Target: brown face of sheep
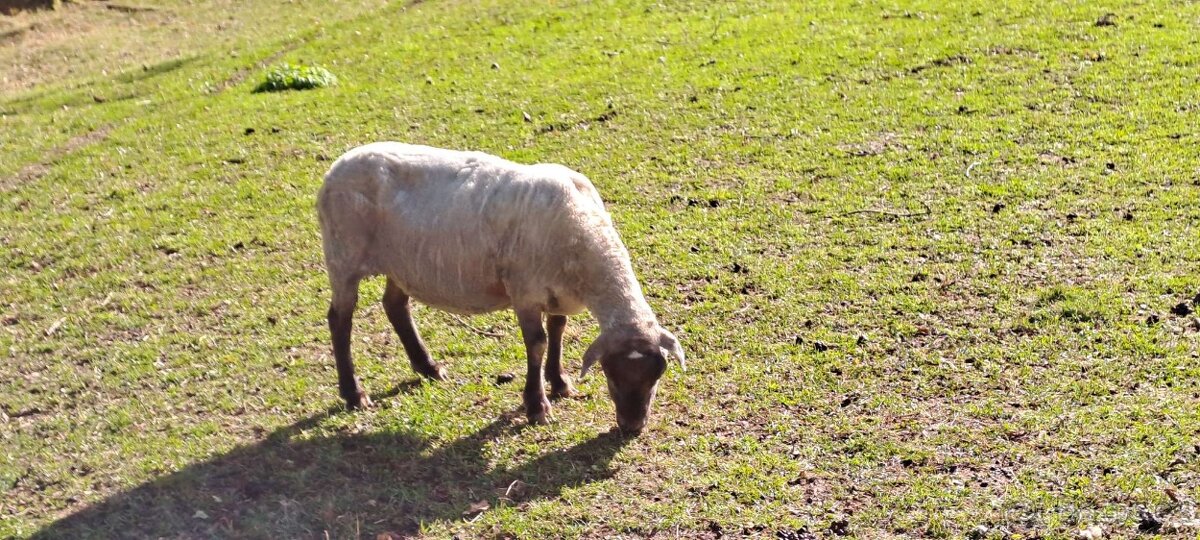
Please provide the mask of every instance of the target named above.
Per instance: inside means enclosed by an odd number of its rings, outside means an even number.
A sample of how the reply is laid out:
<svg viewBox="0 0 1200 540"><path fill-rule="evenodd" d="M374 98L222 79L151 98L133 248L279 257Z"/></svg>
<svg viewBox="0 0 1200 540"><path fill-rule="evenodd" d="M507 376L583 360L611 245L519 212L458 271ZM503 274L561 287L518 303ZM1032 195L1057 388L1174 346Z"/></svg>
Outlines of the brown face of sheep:
<svg viewBox="0 0 1200 540"><path fill-rule="evenodd" d="M658 351L632 349L603 357L600 362L606 377L608 390L616 408L618 426L624 432L634 434L640 433L647 423L658 382L667 369L667 361Z"/></svg>
<svg viewBox="0 0 1200 540"><path fill-rule="evenodd" d="M686 369L684 351L675 336L654 322L619 326L603 331L585 352L581 376L585 376L590 368L597 363L601 365L606 377L609 393L616 407L618 425L623 432L634 434L639 433L646 425L658 383L667 369L667 356L679 361L681 368Z"/></svg>

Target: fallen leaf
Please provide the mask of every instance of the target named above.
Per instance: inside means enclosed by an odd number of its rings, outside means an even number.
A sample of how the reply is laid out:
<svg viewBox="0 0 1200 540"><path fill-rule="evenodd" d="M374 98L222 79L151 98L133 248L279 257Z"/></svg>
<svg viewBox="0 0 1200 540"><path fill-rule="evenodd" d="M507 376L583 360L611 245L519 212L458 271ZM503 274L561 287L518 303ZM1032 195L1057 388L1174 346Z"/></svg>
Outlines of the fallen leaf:
<svg viewBox="0 0 1200 540"><path fill-rule="evenodd" d="M463 513L463 517L472 517L481 513L489 509L491 504L486 500L480 500L470 505Z"/></svg>
<svg viewBox="0 0 1200 540"><path fill-rule="evenodd" d="M57 332L65 321L65 318L60 318L51 325L45 332L45 336L51 336Z"/></svg>

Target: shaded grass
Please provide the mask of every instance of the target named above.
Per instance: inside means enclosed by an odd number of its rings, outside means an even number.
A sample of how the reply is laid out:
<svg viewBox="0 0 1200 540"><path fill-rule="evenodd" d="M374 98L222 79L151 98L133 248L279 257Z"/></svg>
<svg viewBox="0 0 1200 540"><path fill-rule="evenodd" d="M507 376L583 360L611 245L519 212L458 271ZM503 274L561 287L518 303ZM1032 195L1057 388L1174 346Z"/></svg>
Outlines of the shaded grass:
<svg viewBox="0 0 1200 540"><path fill-rule="evenodd" d="M52 74L59 82L1 99L0 212L3 377L0 533L14 535L354 537L381 533L517 537L772 534L804 529L824 535L958 537L983 524L993 537L1064 537L1095 523L1115 536L1135 535L1141 506L1177 524L1195 517L1200 393L1196 321L1169 311L1200 292L1193 72L1196 6L1144 4L911 4L649 3L594 3L431 2L380 9L340 23L296 23L291 35L252 35L220 48L197 38L186 64L156 57L153 76ZM472 320L508 336L485 339L431 309L415 314L433 352L453 370L451 384L411 384L366 414L328 414L337 401L323 320L326 292L312 202L323 169L345 149L378 138L487 150L515 160L565 162L590 176L607 200L653 306L685 342L694 370L668 373L648 433L619 444L604 434L614 419L600 380L581 381L585 397L558 404L549 428L517 429L517 385L496 385L494 375L519 368L523 352L509 313ZM363 293L354 351L369 390L412 379L378 304L382 283L369 282ZM308 92L252 94L263 64L316 63L337 71L340 85ZM586 317L570 324L567 357L576 359L596 330ZM287 20L313 20L320 7L301 3ZM68 141L107 126L106 136L75 147ZM33 163L46 172L19 182L8 180ZM925 206L930 213L904 218L856 210L912 212ZM524 494L503 495L514 478L532 486ZM463 512L482 499L490 509L464 519ZM1107 12L1117 13L1116 26L1094 25ZM198 29L220 20L197 14Z"/></svg>

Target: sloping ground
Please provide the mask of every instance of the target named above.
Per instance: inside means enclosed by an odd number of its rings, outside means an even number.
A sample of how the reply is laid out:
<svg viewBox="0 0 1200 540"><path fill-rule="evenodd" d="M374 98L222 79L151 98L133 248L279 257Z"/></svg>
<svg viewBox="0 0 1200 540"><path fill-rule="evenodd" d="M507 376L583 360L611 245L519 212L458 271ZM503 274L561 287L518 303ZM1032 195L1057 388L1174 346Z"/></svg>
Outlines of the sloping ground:
<svg viewBox="0 0 1200 540"><path fill-rule="evenodd" d="M907 537L1067 538L1090 526L1110 537L1197 536L1195 500L1200 496L1200 272L1200 179L1195 88L1200 12L1195 4L967 3L876 3L704 2L428 2L413 5L252 3L295 23L288 32L249 32L229 44L208 35L223 19L215 10L188 20L190 44L144 68L101 73L102 62L24 79L0 100L0 358L0 535L21 537L446 537ZM380 282L364 290L354 347L377 409L355 415L340 412L324 322L326 293L312 201L324 169L342 150L380 138L488 150L516 160L562 162L587 173L605 195L659 318L685 341L692 369L668 372L648 433L630 440L608 433L614 416L598 376L579 382L585 397L556 404L550 427L524 428L517 383L496 383L496 376L522 367L520 338L508 313L472 319L490 338L439 312L418 308L416 317L434 354L449 363L453 382L418 384L378 308ZM319 63L339 76L334 88L273 94L251 94L264 66L280 61ZM595 326L584 317L571 322L567 355L574 367ZM126 43L167 39L148 26L129 27Z"/></svg>
<svg viewBox="0 0 1200 540"><path fill-rule="evenodd" d="M45 10L56 9L61 3L57 0L0 0L0 15L15 15L23 12Z"/></svg>
<svg viewBox="0 0 1200 540"><path fill-rule="evenodd" d="M218 56L236 56L246 52L247 47L275 42L378 8L386 3L382 0L328 1L295 0L267 1L208 0L203 2L176 0L132 1L110 0L77 0L62 4L56 11L22 11L11 17L0 17L0 66L6 67L0 75L0 95L16 95L42 85L60 86L66 84L87 86L99 83L113 75L122 74L126 79L147 77L175 69L185 64Z"/></svg>

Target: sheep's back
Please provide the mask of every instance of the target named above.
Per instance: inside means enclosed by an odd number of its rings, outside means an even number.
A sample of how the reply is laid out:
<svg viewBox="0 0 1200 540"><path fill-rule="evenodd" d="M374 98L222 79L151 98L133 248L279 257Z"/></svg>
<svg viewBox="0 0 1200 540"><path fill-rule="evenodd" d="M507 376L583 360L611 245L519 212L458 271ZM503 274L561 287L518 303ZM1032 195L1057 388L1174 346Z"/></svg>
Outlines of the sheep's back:
<svg viewBox="0 0 1200 540"><path fill-rule="evenodd" d="M369 203L372 224L369 272L386 274L394 279L409 295L424 303L455 312L476 313L505 308L514 300L527 301L529 295L547 296L546 290L569 289L571 267L578 256L570 252L582 246L572 235L586 234L586 229L607 225L607 215L586 178L563 166L521 165L482 153L453 151L396 143L377 143L352 150L332 166L323 191L355 193Z"/></svg>

